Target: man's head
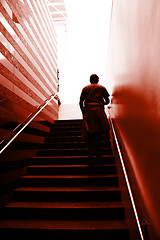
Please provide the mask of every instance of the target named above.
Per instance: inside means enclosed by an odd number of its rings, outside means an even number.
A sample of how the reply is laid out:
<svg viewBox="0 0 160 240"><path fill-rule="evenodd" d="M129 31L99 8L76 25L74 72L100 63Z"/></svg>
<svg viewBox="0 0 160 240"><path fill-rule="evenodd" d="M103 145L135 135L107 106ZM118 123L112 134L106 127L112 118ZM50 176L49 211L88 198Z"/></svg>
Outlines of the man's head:
<svg viewBox="0 0 160 240"><path fill-rule="evenodd" d="M90 77L90 83L98 83L99 82L99 78L96 74L92 74Z"/></svg>

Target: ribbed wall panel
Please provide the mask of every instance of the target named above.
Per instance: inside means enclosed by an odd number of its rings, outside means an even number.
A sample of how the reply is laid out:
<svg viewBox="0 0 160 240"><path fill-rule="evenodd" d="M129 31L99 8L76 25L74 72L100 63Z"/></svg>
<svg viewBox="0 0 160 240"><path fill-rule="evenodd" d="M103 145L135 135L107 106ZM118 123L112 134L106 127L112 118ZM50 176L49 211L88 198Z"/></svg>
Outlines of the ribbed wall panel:
<svg viewBox="0 0 160 240"><path fill-rule="evenodd" d="M6 109L17 113L17 120L19 119L18 115L20 114L27 117L29 113L33 112L41 104L52 94L56 93L57 87L57 44L55 27L45 0L34 1L32 0L25 0L21 1L17 0L12 1L8 0L2 0L0 3L0 41L0 88L1 100L4 107L0 109L8 108ZM58 118L58 105L56 100L52 100L50 104L46 108L40 115L39 118L52 122ZM13 15L17 18L18 23L14 22L12 17ZM20 109L25 109L23 113L19 113ZM9 107L9 104L14 107L15 108Z"/></svg>
<svg viewBox="0 0 160 240"><path fill-rule="evenodd" d="M0 3L0 8L4 17L5 17L17 36L17 37L19 40L18 45L19 43L19 46L23 44L23 52L27 55L29 59L32 59L31 69L32 69L34 73L35 71L36 77L37 75L40 79L43 79L44 76L43 73L47 75L46 69L43 67L43 63L42 58L40 61L39 53L35 54L36 50L31 47L32 45L32 44L29 39L27 35L20 26L17 26L20 24L15 24L12 20L9 15L5 10L1 4ZM47 81L45 82L44 80L44 84L49 83L50 83L48 79L44 79ZM26 64L30 65L27 58ZM37 67L40 73L39 74L35 67ZM53 92L53 87L51 83L50 86L51 87ZM22 54L22 58L23 60L23 56ZM21 31L19 30L20 28L21 30ZM41 77L42 74L42 78Z"/></svg>
<svg viewBox="0 0 160 240"><path fill-rule="evenodd" d="M47 62L46 59L48 60L48 56L46 54L46 47L44 43L39 37L37 31L37 29L35 29L33 23L31 25L31 23L30 19L33 18L33 12L28 12L27 9L26 4L22 4L19 0L18 3L19 4L16 4L17 0L12 3L11 2L7 0L8 3L11 9L15 14L20 24L24 31L27 35L37 51L41 56L47 65L48 61ZM44 32L43 31L42 36L46 33ZM36 6L38 3L38 1L36 1ZM42 14L40 17L42 18Z"/></svg>

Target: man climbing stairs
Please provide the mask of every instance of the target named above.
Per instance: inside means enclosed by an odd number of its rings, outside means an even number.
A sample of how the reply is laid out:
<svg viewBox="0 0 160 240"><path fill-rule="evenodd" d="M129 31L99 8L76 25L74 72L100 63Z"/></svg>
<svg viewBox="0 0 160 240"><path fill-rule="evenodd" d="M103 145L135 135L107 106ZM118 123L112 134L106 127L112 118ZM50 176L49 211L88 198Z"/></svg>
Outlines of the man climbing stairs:
<svg viewBox="0 0 160 240"><path fill-rule="evenodd" d="M109 134L103 138L101 144L103 156L99 159L94 159L93 164L88 160L86 144L82 140L81 136L82 128L82 120L60 120L55 122L49 134L45 138L45 142L37 152L37 156L31 160L32 164L28 167L27 174L20 179L20 187L14 190L13 201L1 210L0 219L0 233L6 236L15 236L19 239L23 239L34 236L38 239L39 237L47 239L58 239L69 236L71 240L77 237L100 239L118 239L129 240L129 231L125 219L125 213L123 204L121 200L121 190L119 187L117 171L111 147L110 138Z"/></svg>

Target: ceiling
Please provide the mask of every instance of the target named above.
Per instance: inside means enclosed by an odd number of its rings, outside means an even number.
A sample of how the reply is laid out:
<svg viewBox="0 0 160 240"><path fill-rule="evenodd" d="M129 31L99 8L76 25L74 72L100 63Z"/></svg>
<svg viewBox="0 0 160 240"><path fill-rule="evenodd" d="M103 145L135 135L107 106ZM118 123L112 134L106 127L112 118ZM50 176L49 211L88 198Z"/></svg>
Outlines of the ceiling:
<svg viewBox="0 0 160 240"><path fill-rule="evenodd" d="M67 18L67 14L64 0L47 0L47 3L49 7L52 17L55 23L63 23L63 22L65 23Z"/></svg>

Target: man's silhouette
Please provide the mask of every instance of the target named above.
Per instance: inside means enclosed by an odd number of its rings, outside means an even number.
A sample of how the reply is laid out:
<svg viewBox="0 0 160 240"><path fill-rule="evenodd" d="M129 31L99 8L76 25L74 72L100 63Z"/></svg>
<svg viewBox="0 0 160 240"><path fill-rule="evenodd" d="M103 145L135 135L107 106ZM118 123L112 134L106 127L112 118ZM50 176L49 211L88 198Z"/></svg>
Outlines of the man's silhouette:
<svg viewBox="0 0 160 240"><path fill-rule="evenodd" d="M107 117L104 111L104 105L109 103L109 94L105 87L99 84L98 85L99 79L99 77L95 74L94 74L90 76L90 84L83 88L81 93L79 105L83 115L83 140L88 142L88 155L90 159L94 156L98 157L101 155L100 152L100 140L101 134L106 132L109 128Z"/></svg>

